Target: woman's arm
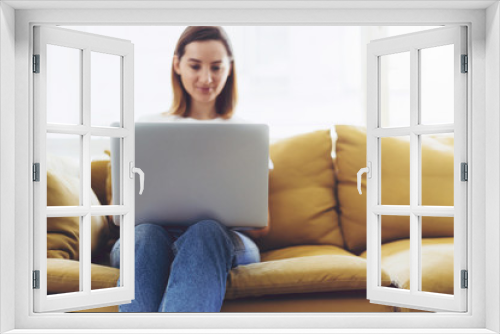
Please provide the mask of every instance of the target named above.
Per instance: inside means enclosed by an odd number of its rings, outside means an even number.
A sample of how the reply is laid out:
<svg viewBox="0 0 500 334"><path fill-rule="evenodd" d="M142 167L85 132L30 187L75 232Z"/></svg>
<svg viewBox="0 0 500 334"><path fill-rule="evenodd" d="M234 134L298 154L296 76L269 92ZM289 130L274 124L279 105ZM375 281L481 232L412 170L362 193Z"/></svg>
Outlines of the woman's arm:
<svg viewBox="0 0 500 334"><path fill-rule="evenodd" d="M270 217L269 208L268 211L268 217L267 226L263 228L254 230L243 231L243 233L244 233L253 239L257 239L262 237L268 234L270 230ZM273 162L272 161L270 157L269 160L269 172L271 176L271 173L274 168Z"/></svg>

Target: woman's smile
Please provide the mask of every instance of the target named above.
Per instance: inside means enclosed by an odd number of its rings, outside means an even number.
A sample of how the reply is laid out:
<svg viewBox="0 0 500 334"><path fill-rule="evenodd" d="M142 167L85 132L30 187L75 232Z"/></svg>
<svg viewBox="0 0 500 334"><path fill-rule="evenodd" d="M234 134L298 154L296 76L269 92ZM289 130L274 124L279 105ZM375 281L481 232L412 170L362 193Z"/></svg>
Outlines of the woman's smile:
<svg viewBox="0 0 500 334"><path fill-rule="evenodd" d="M206 94L210 93L213 89L209 87L197 87L198 90L202 93Z"/></svg>

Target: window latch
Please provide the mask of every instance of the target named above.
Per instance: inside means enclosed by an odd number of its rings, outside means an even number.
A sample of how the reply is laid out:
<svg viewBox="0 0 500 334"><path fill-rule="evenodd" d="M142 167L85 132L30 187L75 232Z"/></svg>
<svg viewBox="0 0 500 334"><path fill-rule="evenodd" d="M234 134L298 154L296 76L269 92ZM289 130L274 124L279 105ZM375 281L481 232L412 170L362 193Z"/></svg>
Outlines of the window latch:
<svg viewBox="0 0 500 334"><path fill-rule="evenodd" d="M363 173L367 173L367 178L371 178L371 162L368 162L367 164L368 166L359 170L357 174L357 187L359 194L362 194L361 187L361 177Z"/></svg>
<svg viewBox="0 0 500 334"><path fill-rule="evenodd" d="M129 176L132 180L134 178L134 174L138 174L139 175L140 189L139 194L142 195L144 188L144 180L145 176L143 171L139 168L133 166L134 164L135 163L131 162L129 164Z"/></svg>

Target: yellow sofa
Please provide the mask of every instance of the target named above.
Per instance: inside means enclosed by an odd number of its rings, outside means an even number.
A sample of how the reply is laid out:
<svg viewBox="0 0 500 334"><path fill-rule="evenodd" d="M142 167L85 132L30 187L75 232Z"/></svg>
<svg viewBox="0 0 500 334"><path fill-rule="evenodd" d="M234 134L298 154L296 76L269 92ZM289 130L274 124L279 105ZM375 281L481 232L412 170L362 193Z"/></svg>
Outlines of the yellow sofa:
<svg viewBox="0 0 500 334"><path fill-rule="evenodd" d="M275 168L270 174L269 197L271 228L270 233L257 241L261 251L262 262L233 268L229 274L222 312L391 312L412 310L372 304L366 298L366 183L363 179L363 195L358 194L356 186L356 172L366 165L366 130L360 127L338 125L333 128L300 135L273 143L269 149ZM422 222L423 243L422 253L423 291L453 293L453 230L453 221L448 218L431 218ZM63 293L78 290L78 221L51 217L48 222L48 293ZM439 136L422 139L423 202L432 205L453 205L453 138ZM382 286L409 289L409 217L388 216L382 218ZM402 205L409 201L409 143L403 139L387 138L382 142L382 204ZM117 237L117 228L103 217L94 217L92 224L92 289L115 287L120 271L109 266L109 251ZM48 205L61 205L60 201L71 201L72 186L68 176L61 170L48 170ZM102 203L110 203L109 161L92 161L92 187L96 197ZM115 306L85 311L90 312L117 312Z"/></svg>

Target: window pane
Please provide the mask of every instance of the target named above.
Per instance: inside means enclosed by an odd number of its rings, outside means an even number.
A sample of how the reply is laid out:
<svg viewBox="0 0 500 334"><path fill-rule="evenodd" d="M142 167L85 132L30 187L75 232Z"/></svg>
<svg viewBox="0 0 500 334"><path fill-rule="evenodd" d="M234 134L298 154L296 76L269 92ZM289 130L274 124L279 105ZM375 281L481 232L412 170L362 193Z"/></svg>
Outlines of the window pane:
<svg viewBox="0 0 500 334"><path fill-rule="evenodd" d="M421 153L422 193L422 205L441 206L454 206L454 134L438 134L436 135L421 135Z"/></svg>
<svg viewBox="0 0 500 334"><path fill-rule="evenodd" d="M391 275L391 287L405 289L410 289L410 257L409 253L410 237L410 216L381 216L381 225L382 249L380 262L383 269ZM381 272L378 276L381 277ZM379 282L382 281L380 277Z"/></svg>
<svg viewBox="0 0 500 334"><path fill-rule="evenodd" d="M82 287L80 277L80 260L79 262L80 253L81 217L55 217L51 218L47 218L47 277L45 278L47 282L47 291L48 295L82 291ZM64 276L56 274L64 268Z"/></svg>
<svg viewBox="0 0 500 334"><path fill-rule="evenodd" d="M421 217L422 225L421 264L421 280L422 282L421 291L449 294L454 294L454 238L454 221L453 217Z"/></svg>
<svg viewBox="0 0 500 334"><path fill-rule="evenodd" d="M91 141L92 179L92 186L102 205L123 205L122 187L123 181L122 173L123 163L122 159L123 139L119 138L92 136ZM101 195L98 194L100 188Z"/></svg>
<svg viewBox="0 0 500 334"><path fill-rule="evenodd" d="M95 52L91 52L91 124L94 126L111 126L112 123L116 122L120 123L121 119L121 57L119 56Z"/></svg>
<svg viewBox="0 0 500 334"><path fill-rule="evenodd" d="M81 183L80 185L81 145L82 139L80 135L57 134L48 133L46 143L47 165L47 206L76 206L81 205Z"/></svg>
<svg viewBox="0 0 500 334"><path fill-rule="evenodd" d="M115 242L120 238L120 227L112 223L108 224L108 218L112 220L114 216L92 216L91 242L92 252L92 258L91 273L92 279L91 290L97 290L107 288L112 288L117 286L114 278L118 279L120 275L120 249L118 248L114 249ZM116 268L115 270L103 267L104 266ZM108 279L102 279L103 275Z"/></svg>
<svg viewBox="0 0 500 334"><path fill-rule="evenodd" d="M81 62L81 58L82 50L52 45L47 45L47 73L46 71L47 79L47 123L77 124L81 124L81 82L82 84L81 73L82 69Z"/></svg>
<svg viewBox="0 0 500 334"><path fill-rule="evenodd" d="M380 117L380 127L401 127L410 125L410 52L388 55L380 57L380 78L381 82L380 91L380 106L381 110Z"/></svg>
<svg viewBox="0 0 500 334"><path fill-rule="evenodd" d="M90 145L91 163L91 176L92 188L100 203L92 203L92 205L113 205L112 200L111 158L110 160L111 152L111 142L112 138L100 136L92 136ZM120 139L115 139L119 142L120 142Z"/></svg>
<svg viewBox="0 0 500 334"><path fill-rule="evenodd" d="M409 136L402 136L400 137L389 137L380 139L381 161L381 205L410 205L410 140Z"/></svg>
<svg viewBox="0 0 500 334"><path fill-rule="evenodd" d="M421 66L420 71L421 76L420 79L421 124L441 124L454 122L454 45L443 46L420 50L420 62Z"/></svg>

